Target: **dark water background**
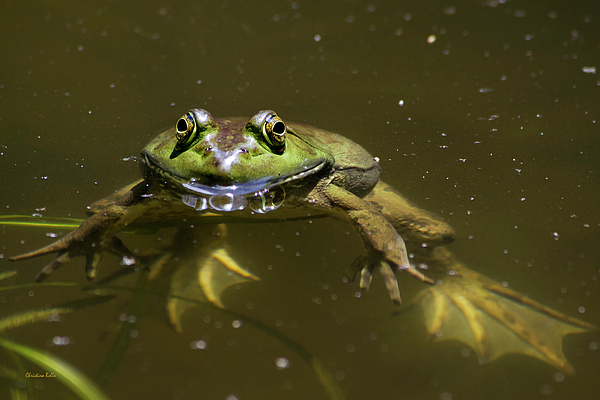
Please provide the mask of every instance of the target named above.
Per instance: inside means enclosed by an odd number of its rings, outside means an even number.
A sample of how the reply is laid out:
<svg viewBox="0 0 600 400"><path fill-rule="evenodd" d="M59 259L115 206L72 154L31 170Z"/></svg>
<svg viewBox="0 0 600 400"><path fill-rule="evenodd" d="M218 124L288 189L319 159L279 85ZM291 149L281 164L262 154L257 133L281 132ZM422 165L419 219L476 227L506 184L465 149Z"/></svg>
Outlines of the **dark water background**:
<svg viewBox="0 0 600 400"><path fill-rule="evenodd" d="M44 216L84 218L85 206L139 177L136 162L122 160L136 155L160 128L173 123L191 107L205 108L215 116L251 115L262 109L273 109L286 120L306 123L338 132L360 143L381 160L383 178L420 206L444 216L459 232L451 250L471 267L564 313L600 325L600 176L600 74L591 68L600 68L600 7L596 1L436 1L416 1L277 1L229 2L5 1L0 6L0 214L31 214L45 206ZM420 314L410 309L397 316L380 279L374 281L370 293L356 300L357 283L343 283L349 265L361 252L361 244L348 225L330 219L279 224L231 226L230 240L235 258L263 279L226 292L226 306L246 313L288 336L325 361L349 399L594 399L600 392L600 337L595 332L565 338L564 352L578 373L565 378L552 367L526 356L511 355L480 367L473 352L458 343L429 344ZM150 297L133 342L106 391L111 398L212 399L328 399L311 368L285 345L252 326L232 327L233 317L222 314L189 314L183 334L170 329L159 300ZM57 354L93 377L115 338L111 328L128 306L129 294L123 293L108 305L65 315L60 322L35 324L9 331L6 337ZM10 264L5 258L49 243L43 229L3 227L0 232L0 272L17 267L19 274L11 283L29 283L47 259ZM1 315L78 298L81 289L42 289L0 292ZM51 280L85 282L80 259L54 274ZM54 380L37 380L41 398L52 398L61 388ZM399 276L405 301L423 287L406 276ZM156 245L156 236L124 239L141 250ZM117 269L118 259L106 256L100 274ZM190 342L208 337L206 350L191 350ZM70 337L68 346L51 346L54 336ZM292 367L277 370L276 358L289 358ZM9 356L2 351L0 361L9 364Z"/></svg>

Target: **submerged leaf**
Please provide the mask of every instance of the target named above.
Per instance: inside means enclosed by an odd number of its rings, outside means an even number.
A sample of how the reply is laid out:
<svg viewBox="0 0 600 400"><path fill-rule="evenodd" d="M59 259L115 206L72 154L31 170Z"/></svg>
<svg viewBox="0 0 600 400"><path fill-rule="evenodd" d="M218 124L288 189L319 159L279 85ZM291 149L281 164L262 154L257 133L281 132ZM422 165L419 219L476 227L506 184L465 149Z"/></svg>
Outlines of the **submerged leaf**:
<svg viewBox="0 0 600 400"><path fill-rule="evenodd" d="M0 287L0 291L20 289L27 288L38 288L44 286L75 286L79 284L72 282L43 282L41 283L31 283L14 285L8 286L4 286Z"/></svg>
<svg viewBox="0 0 600 400"><path fill-rule="evenodd" d="M86 400L110 400L92 381L76 368L57 357L47 352L43 352L28 346L19 344L0 338L0 346L1 346L22 356L51 373L54 373L57 379L66 386L81 399Z"/></svg>
<svg viewBox="0 0 600 400"><path fill-rule="evenodd" d="M17 273L17 271L13 270L12 271L8 271L1 273L0 274L0 280L2 280L15 276Z"/></svg>
<svg viewBox="0 0 600 400"><path fill-rule="evenodd" d="M116 296L110 295L105 296L101 296L81 299L65 303L53 308L47 309L30 310L7 317L0 319L0 332L28 324L37 322L47 320L49 316L53 316L57 314L64 314L72 312L77 309L87 308L101 304L114 298Z"/></svg>
<svg viewBox="0 0 600 400"><path fill-rule="evenodd" d="M36 217L24 215L5 215L0 218L0 225L27 227L49 228L58 229L75 229L84 221L83 219L65 218L41 217Z"/></svg>
<svg viewBox="0 0 600 400"><path fill-rule="evenodd" d="M54 308L50 309L31 310L0 319L0 332L28 324L37 322L47 320L49 316L53 316L59 314L64 314L72 312L75 309L69 308Z"/></svg>

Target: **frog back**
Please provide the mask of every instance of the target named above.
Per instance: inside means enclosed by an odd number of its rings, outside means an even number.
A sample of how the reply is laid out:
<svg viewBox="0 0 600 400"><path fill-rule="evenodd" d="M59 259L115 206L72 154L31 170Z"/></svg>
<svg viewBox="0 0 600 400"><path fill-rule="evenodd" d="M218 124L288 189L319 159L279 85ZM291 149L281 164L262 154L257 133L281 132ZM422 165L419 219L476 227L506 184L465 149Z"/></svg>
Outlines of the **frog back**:
<svg viewBox="0 0 600 400"><path fill-rule="evenodd" d="M347 190L360 197L367 195L378 182L381 169L376 159L364 148L353 141L339 134L307 125L295 123L288 123L288 129L291 128L292 133L313 146L318 147L332 155L334 162L332 173L330 177L332 183Z"/></svg>

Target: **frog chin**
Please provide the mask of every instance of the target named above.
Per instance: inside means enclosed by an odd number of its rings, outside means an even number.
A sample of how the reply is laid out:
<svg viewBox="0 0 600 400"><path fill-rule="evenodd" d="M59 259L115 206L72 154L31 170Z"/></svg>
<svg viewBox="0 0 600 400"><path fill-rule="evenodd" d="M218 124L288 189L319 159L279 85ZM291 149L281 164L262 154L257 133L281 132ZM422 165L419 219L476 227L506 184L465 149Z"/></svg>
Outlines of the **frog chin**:
<svg viewBox="0 0 600 400"><path fill-rule="evenodd" d="M210 184L211 185L204 184L193 178L181 185L188 190L203 196L217 196L221 195L242 196L252 194L262 190L267 189L278 184L278 181L274 181L270 178L259 179L247 182L228 185Z"/></svg>

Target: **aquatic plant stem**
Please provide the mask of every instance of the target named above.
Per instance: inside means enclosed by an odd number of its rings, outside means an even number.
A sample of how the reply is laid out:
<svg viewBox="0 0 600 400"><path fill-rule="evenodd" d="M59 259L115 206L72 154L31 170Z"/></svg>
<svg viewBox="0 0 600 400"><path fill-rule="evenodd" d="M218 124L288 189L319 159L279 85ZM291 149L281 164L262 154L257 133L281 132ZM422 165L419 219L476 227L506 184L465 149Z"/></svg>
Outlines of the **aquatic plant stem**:
<svg viewBox="0 0 600 400"><path fill-rule="evenodd" d="M142 267L140 269L138 278L133 293L133 297L128 312L128 316L134 317L123 322L119 334L109 352L104 362L95 377L95 381L102 389L112 379L114 372L120 363L132 338L131 333L135 328L141 316L143 302L147 287L149 271Z"/></svg>

